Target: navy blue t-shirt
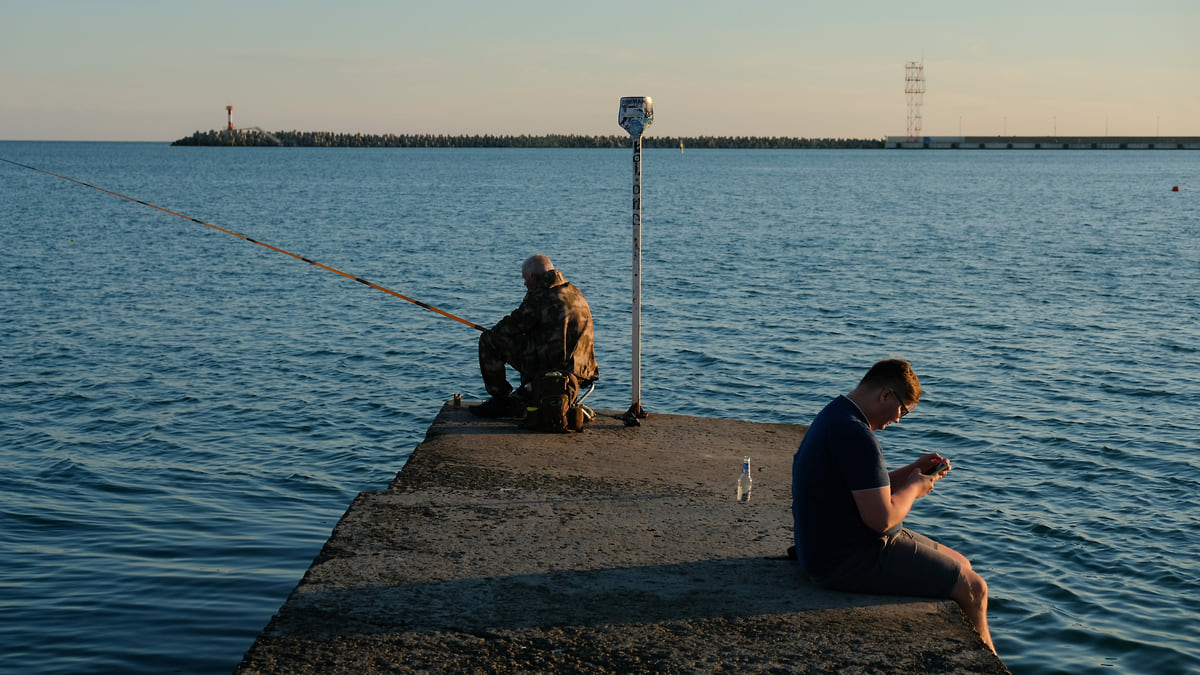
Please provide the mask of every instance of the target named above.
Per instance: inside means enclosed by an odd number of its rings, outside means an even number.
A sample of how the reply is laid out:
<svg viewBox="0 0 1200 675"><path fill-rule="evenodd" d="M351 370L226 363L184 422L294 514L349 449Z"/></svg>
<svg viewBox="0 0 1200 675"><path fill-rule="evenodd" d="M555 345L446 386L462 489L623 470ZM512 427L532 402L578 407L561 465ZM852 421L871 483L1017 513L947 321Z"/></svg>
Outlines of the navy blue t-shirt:
<svg viewBox="0 0 1200 675"><path fill-rule="evenodd" d="M880 445L865 416L854 402L845 396L840 396L828 404L812 422L794 457L792 482L793 512L797 553L808 574L819 576L831 572L849 555L864 548L876 547L882 534L868 527L862 520L852 494L855 491L881 488L890 484Z"/></svg>

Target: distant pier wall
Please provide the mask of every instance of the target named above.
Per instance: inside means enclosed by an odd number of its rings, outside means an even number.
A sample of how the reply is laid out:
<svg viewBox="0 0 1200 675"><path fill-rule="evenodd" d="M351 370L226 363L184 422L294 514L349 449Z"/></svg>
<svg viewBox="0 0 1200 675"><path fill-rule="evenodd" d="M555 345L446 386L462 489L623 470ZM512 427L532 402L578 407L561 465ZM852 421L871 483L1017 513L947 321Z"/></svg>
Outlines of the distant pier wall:
<svg viewBox="0 0 1200 675"><path fill-rule="evenodd" d="M1055 136L1046 137L1028 136L926 136L915 142L910 142L906 136L888 136L885 145L886 149L958 149L1009 150L1200 150L1200 137L1128 137L1106 136L1101 137Z"/></svg>

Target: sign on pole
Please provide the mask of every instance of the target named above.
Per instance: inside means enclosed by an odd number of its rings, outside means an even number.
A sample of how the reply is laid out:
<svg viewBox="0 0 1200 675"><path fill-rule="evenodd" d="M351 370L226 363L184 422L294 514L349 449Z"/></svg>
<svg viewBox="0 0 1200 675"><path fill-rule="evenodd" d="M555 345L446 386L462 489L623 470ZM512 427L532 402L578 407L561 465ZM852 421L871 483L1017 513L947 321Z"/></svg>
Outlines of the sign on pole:
<svg viewBox="0 0 1200 675"><path fill-rule="evenodd" d="M640 404L641 268L641 231L642 209L641 168L642 133L654 121L651 97L623 97L620 101L618 122L633 138L633 183L632 220L633 230L632 291L633 295L632 318L632 368L631 372L632 402L624 417L626 426L635 426L640 424L639 420L648 416Z"/></svg>

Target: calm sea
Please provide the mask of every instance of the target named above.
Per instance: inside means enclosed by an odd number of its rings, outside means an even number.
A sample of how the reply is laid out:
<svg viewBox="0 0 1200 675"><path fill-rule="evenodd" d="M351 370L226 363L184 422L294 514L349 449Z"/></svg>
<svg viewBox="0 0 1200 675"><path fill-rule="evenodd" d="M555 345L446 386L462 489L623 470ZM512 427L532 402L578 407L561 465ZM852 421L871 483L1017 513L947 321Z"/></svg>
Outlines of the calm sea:
<svg viewBox="0 0 1200 675"><path fill-rule="evenodd" d="M895 355L911 360L927 389L918 412L881 435L893 465L933 449L953 459L956 469L910 516L908 524L968 554L992 587L991 626L999 652L1015 673L1176 673L1200 671L1200 545L1194 535L1200 516L1200 153L1177 151L653 151L645 152L642 402L649 411L806 425L830 397L848 391L872 362ZM0 482L0 670L10 672L229 673L298 581L355 494L385 487L452 393L481 399L473 329L331 273L184 219L0 161ZM529 253L543 251L590 297L603 379L589 404L622 411L630 405L630 150L172 148L164 144L4 142L0 155L143 200L275 245L489 326L516 305L523 294L518 266Z"/></svg>

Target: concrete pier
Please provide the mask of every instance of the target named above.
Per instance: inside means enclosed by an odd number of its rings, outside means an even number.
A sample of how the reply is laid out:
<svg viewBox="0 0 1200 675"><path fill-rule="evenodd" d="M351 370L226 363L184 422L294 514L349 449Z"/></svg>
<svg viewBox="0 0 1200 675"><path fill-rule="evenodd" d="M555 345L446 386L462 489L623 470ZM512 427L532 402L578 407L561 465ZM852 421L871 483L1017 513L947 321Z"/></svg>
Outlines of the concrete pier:
<svg viewBox="0 0 1200 675"><path fill-rule="evenodd" d="M791 543L790 464L805 427L654 414L639 427L625 427L614 412L604 412L581 434L555 435L523 431L510 421L481 420L446 404L407 463L387 489L358 495L301 581L244 657L236 673L509 672L627 673L780 672L1007 673L1005 666L985 647L953 602L833 593L816 588L799 575L793 562L777 559ZM749 503L735 502L735 486L743 454L751 457L755 485Z"/></svg>

